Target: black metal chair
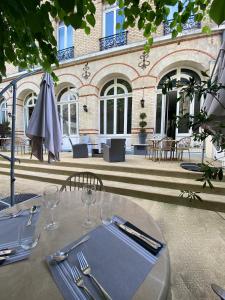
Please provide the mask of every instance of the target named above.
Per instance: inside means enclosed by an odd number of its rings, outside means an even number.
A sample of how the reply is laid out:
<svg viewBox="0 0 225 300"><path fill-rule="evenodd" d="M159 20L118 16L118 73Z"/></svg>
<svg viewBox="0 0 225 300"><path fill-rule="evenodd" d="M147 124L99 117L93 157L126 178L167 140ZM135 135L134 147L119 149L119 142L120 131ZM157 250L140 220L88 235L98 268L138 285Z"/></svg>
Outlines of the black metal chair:
<svg viewBox="0 0 225 300"><path fill-rule="evenodd" d="M88 155L88 145L83 143L84 144L73 144L70 138L69 139L70 143L71 143L73 154L73 158L86 158L90 157Z"/></svg>
<svg viewBox="0 0 225 300"><path fill-rule="evenodd" d="M104 187L101 178L95 174L91 172L77 172L79 173L75 173L68 177L61 187L59 192L66 191L83 190L83 187L88 184L89 185L95 185L97 191L103 191Z"/></svg>
<svg viewBox="0 0 225 300"><path fill-rule="evenodd" d="M103 157L105 161L112 162L121 162L125 161L125 145L126 139L107 139L106 144L103 145Z"/></svg>

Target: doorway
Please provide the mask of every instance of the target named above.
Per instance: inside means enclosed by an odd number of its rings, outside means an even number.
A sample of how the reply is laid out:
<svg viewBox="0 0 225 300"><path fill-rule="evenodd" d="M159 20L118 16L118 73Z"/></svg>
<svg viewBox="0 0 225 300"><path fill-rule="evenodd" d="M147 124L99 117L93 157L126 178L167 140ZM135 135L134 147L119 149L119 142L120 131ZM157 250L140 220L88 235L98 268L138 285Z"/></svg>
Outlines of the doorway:
<svg viewBox="0 0 225 300"><path fill-rule="evenodd" d="M170 91L166 96L166 100L165 119L165 131L164 131L167 137L171 137L171 138L175 139L176 133L176 118L177 100L177 91Z"/></svg>

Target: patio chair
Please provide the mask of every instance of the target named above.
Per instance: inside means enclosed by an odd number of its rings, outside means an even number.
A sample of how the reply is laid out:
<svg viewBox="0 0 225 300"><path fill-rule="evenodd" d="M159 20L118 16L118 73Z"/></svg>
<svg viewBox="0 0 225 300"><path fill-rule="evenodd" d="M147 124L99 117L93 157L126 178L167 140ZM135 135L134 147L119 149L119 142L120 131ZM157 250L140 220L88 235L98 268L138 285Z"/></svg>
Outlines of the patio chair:
<svg viewBox="0 0 225 300"><path fill-rule="evenodd" d="M191 141L191 137L185 137L181 139L177 142L176 148L177 154L177 158L181 160L183 159L183 153L184 151L188 151L189 157L189 161L190 159L190 155Z"/></svg>
<svg viewBox="0 0 225 300"><path fill-rule="evenodd" d="M97 191L103 191L104 187L101 178L97 175L91 172L77 172L79 173L75 173L68 177L61 187L59 192L66 191L83 190L83 188L86 184L91 185L95 185Z"/></svg>
<svg viewBox="0 0 225 300"><path fill-rule="evenodd" d="M146 146L146 150L145 157L146 158L147 154L149 159L150 159L150 157L154 160L158 159L158 154L160 149L159 146L159 141L152 139L148 140L145 142L149 145Z"/></svg>
<svg viewBox="0 0 225 300"><path fill-rule="evenodd" d="M125 161L125 145L126 139L107 139L106 144L103 145L103 158L105 161L112 162L121 162Z"/></svg>
<svg viewBox="0 0 225 300"><path fill-rule="evenodd" d="M26 152L26 147L28 146L30 147L27 142L27 139L20 137L17 136L15 139L15 148L18 155L19 151L21 154L25 154Z"/></svg>
<svg viewBox="0 0 225 300"><path fill-rule="evenodd" d="M70 143L71 143L73 154L73 158L86 158L90 157L88 155L88 145L86 144L73 144L71 139L69 138Z"/></svg>
<svg viewBox="0 0 225 300"><path fill-rule="evenodd" d="M164 155L164 159L168 160L168 155L169 153L169 158L170 160L174 158L176 145L175 146L175 142L172 138L168 137L166 137L159 141L160 145L160 157L162 158L163 153Z"/></svg>

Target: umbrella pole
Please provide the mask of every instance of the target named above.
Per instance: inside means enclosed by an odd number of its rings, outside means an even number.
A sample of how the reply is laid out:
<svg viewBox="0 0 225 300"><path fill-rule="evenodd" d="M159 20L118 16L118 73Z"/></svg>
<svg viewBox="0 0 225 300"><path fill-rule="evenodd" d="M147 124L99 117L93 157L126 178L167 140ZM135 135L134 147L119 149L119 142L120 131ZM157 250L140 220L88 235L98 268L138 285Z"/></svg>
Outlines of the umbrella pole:
<svg viewBox="0 0 225 300"><path fill-rule="evenodd" d="M15 175L14 171L15 165L15 130L16 112L16 94L17 86L16 82L12 84L13 88L13 94L12 113L12 123L11 142L11 159L10 182L10 192L11 206L13 206L15 201L14 202L15 194Z"/></svg>

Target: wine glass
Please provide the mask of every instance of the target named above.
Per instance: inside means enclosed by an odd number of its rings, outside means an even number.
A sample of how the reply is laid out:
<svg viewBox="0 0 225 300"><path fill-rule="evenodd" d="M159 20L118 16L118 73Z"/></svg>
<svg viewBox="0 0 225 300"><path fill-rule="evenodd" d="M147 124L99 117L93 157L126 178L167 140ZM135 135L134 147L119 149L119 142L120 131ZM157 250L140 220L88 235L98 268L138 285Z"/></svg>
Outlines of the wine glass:
<svg viewBox="0 0 225 300"><path fill-rule="evenodd" d="M90 206L94 204L96 201L96 186L91 184L84 184L83 187L81 198L82 201L87 208L87 214L86 218L84 222L84 226L87 227L91 227L93 224L93 220L91 220L90 211Z"/></svg>
<svg viewBox="0 0 225 300"><path fill-rule="evenodd" d="M43 192L43 196L44 204L48 211L50 220L48 220L46 225L45 228L47 230L53 230L57 228L58 228L58 222L55 221L54 216L54 210L58 205L60 201L60 193L57 186L55 185L51 185L47 187L46 187Z"/></svg>

